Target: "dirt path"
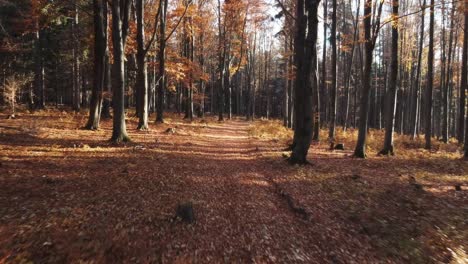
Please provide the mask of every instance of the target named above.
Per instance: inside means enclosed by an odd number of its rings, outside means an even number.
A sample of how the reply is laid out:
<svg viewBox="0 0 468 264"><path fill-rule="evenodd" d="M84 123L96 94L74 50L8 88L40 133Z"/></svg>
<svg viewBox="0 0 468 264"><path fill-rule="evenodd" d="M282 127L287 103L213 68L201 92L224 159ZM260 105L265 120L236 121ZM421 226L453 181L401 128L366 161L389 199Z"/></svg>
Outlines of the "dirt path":
<svg viewBox="0 0 468 264"><path fill-rule="evenodd" d="M200 260L211 258L217 259L221 258L230 262L237 260L241 257L243 261L272 261L285 262L310 261L315 260L319 262L324 259L324 252L320 252L320 238L310 226L310 222L305 220L294 211L272 183L272 165L262 158L262 151L280 150L280 146L273 147L263 142L256 141L249 136L248 129L249 124L241 121L233 121L214 126L209 126L193 139L190 150L201 155L187 162L195 165L197 169L191 173L187 179L187 192L192 189L193 193L186 195L194 201L198 219L193 231L174 237L170 246L187 243L182 255L186 255L187 259L197 259L197 251L201 250Z"/></svg>
<svg viewBox="0 0 468 264"><path fill-rule="evenodd" d="M153 127L150 132L129 131L134 143L116 146L106 142L112 124L104 122L102 130L95 132L78 129L83 117L64 116L25 117L21 123L10 121L0 125L0 187L0 262L17 263L28 261L47 263L90 261L101 263L233 263L362 263L427 261L418 258L438 251L444 244L429 245L427 253L423 247L436 226L444 230L445 223L452 230L463 230L463 212L456 208L467 199L457 194L442 198L415 191L392 171L384 170L387 164L377 160L359 161L346 157L346 153L331 153L314 146L313 167L288 166L281 158L283 145L274 140L259 140L250 136L250 123L239 120L206 123L174 121ZM188 201L193 202L196 220L192 225L173 219L177 205ZM359 179L349 178L349 164L358 169ZM463 167L450 166L454 176L463 174ZM436 219L431 212L453 217ZM128 128L137 127L134 119L128 121ZM382 254L379 250L387 248L396 251ZM408 258L399 257L407 251ZM396 173L399 165L393 161Z"/></svg>

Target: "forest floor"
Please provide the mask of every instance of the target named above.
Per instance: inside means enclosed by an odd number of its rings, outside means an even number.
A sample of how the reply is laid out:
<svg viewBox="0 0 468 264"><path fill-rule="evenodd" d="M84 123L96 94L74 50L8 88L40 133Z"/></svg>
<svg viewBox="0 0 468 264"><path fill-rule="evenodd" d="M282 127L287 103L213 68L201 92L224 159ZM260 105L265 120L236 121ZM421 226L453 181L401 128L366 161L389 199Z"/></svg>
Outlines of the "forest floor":
<svg viewBox="0 0 468 264"><path fill-rule="evenodd" d="M150 124L151 131L136 131L136 118L126 120L132 143L118 145L110 144L111 120L104 120L99 131L82 130L87 115L47 109L33 114L23 113L13 120L6 120L6 115L0 115L0 263L238 263L468 263L468 162L461 159L460 149L455 143L443 144L436 142L432 153L422 149L422 140L411 141L403 137L396 138L397 156L379 157L375 155L382 138L382 131L372 131L369 140L369 158L364 160L351 157L356 131L339 132L338 140L345 143L345 151L331 151L326 141L313 143L309 156L312 166L291 166L284 159L287 140L292 134L277 121L259 121L248 123L239 118L219 123L213 116L189 122L170 114L165 124ZM177 205L192 201L196 220L190 224L174 218Z"/></svg>

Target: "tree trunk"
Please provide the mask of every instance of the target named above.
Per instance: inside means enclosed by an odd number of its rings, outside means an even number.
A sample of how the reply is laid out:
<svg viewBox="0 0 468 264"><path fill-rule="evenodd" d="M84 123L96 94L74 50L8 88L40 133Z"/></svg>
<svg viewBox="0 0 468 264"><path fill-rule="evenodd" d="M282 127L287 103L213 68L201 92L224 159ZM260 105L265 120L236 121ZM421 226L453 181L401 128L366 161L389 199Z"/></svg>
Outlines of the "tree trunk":
<svg viewBox="0 0 468 264"><path fill-rule="evenodd" d="M468 26L468 2L466 1L465 0L464 15L464 30L465 28L463 43L462 65L461 82L460 89L462 93L462 94L466 94L468 91L468 82L467 78L468 68L468 30L467 32ZM464 146L464 156L466 160L468 157L468 130L468 116L467 114L465 117L465 136L464 141L465 139ZM463 103L463 108L461 108L461 112L466 107ZM465 99L465 95L463 99L464 101Z"/></svg>
<svg viewBox="0 0 468 264"><path fill-rule="evenodd" d="M307 164L307 156L312 138L313 128L313 96L312 91L314 86L318 86L316 63L315 63L317 55L316 47L318 24L317 13L320 0L310 1L298 0L296 8L296 17L295 50L295 64L296 68L295 89L295 110L296 118L293 142L292 151L289 162L293 164Z"/></svg>
<svg viewBox="0 0 468 264"><path fill-rule="evenodd" d="M354 152L354 156L361 158L366 158L366 145L368 124L369 108L370 92L371 84L372 64L374 44L372 39L371 32L371 24L372 4L372 0L366 0L364 10L364 17L363 21L364 25L365 49L364 56L364 64L363 81L359 114L359 128L358 139L356 147Z"/></svg>
<svg viewBox="0 0 468 264"><path fill-rule="evenodd" d="M159 79L157 91L157 112L156 123L164 123L164 101L166 84L165 67L165 57L166 39L166 35L165 30L166 32L167 8L168 0L161 0L161 4L160 9L161 9L160 20L160 26L159 49L158 53L159 63Z"/></svg>
<svg viewBox="0 0 468 264"><path fill-rule="evenodd" d="M421 71L422 57L424 40L425 12L426 0L424 0L422 5L421 22L420 33L419 38L418 57L417 62L416 77L414 81L414 86L415 88L413 96L413 100L412 119L411 117L412 125L411 138L413 139L417 136L418 132L419 123L420 95L420 86L421 88L420 79Z"/></svg>
<svg viewBox="0 0 468 264"><path fill-rule="evenodd" d="M107 38L107 6L107 2L102 0L93 0L94 10L94 31L95 36L94 41L94 77L89 116L88 121L85 127L87 129L94 130L98 130L101 115L102 97L105 85L106 69Z"/></svg>
<svg viewBox="0 0 468 264"><path fill-rule="evenodd" d="M336 117L337 113L337 73L336 75L337 67L337 58L336 35L336 24L337 0L332 0L332 21L330 41L332 49L331 66L331 72L332 76L331 85L331 94L330 98L331 100L330 109L330 113L331 121L330 119L329 138L332 142L335 138Z"/></svg>
<svg viewBox="0 0 468 264"><path fill-rule="evenodd" d="M468 25L468 4L465 0L464 15L464 36L463 40L462 63L461 71L460 92L459 120L458 139L459 143L463 143L463 140L465 140L465 157L468 156L467 152L468 122L468 116L465 112L466 102L466 95L468 88L467 72L468 70L468 31L467 33Z"/></svg>
<svg viewBox="0 0 468 264"><path fill-rule="evenodd" d="M329 122L328 121L328 116L327 111L329 104L329 103L326 96L325 97L326 92L326 88L327 72L326 68L327 52L327 29L328 7L328 0L324 0L323 15L323 37L322 58L322 64L321 71L322 69L321 80L321 86L320 88L322 96L322 104L323 114L321 119L326 122L323 123Z"/></svg>
<svg viewBox="0 0 468 264"><path fill-rule="evenodd" d="M433 91L433 80L434 42L434 0L431 0L430 11L429 36L428 60L427 83L425 97L425 106L426 104L425 113L425 149L431 149L432 124L432 107L433 101L432 103Z"/></svg>
<svg viewBox="0 0 468 264"><path fill-rule="evenodd" d="M139 100L137 102L138 116L139 120L137 129L142 130L148 130L148 83L147 64L146 59L145 36L144 6L143 0L136 0L137 33L137 73L136 88L138 95Z"/></svg>
<svg viewBox="0 0 468 264"><path fill-rule="evenodd" d="M398 30L399 22L398 18L399 14L399 0L393 0L392 7L392 16L394 20L392 22L392 35L391 56L390 69L388 81L388 89L386 94L385 109L385 136L383 149L378 153L383 155L394 154L393 138L393 134L395 125L395 116L397 97L397 90L398 64L398 46L399 34Z"/></svg>
<svg viewBox="0 0 468 264"><path fill-rule="evenodd" d="M76 111L80 111L81 101L80 77L80 66L79 49L80 51L79 45L73 45L72 53L73 55L73 74L72 78L73 86L72 91L73 89L73 109ZM75 7L74 16L72 24L72 37L75 43L80 43L77 35L79 19L78 9L76 5L76 0L75 3Z"/></svg>
<svg viewBox="0 0 468 264"><path fill-rule="evenodd" d="M450 108L449 110L450 98L450 88L452 73L452 68L451 64L452 56L452 48L453 40L455 13L456 8L453 3L451 7L451 11L450 20L451 18L450 26L450 30L448 48L448 54L447 71L444 90L444 99L443 124L442 135L444 143L448 143L449 135L449 116Z"/></svg>
<svg viewBox="0 0 468 264"><path fill-rule="evenodd" d="M128 12L130 9L130 4L123 0L112 0L112 29L113 51L113 58L114 58L112 82L113 90L113 107L114 111L113 122L113 131L111 141L116 142L116 143L130 141L130 139L127 134L125 120L125 87L124 64L124 53L125 43L128 27Z"/></svg>

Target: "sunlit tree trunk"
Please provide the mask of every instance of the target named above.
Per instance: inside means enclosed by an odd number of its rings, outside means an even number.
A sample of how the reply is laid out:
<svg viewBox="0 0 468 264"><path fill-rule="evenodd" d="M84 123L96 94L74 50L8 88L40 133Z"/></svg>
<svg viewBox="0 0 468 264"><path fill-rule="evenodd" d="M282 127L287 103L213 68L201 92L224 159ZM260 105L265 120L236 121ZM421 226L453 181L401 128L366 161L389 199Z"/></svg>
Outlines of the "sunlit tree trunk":
<svg viewBox="0 0 468 264"><path fill-rule="evenodd" d="M148 83L147 64L146 59L145 36L144 4L144 0L136 0L136 7L137 29L137 73L136 88L138 95L139 100L137 101L138 115L139 120L137 129L144 130L148 130Z"/></svg>

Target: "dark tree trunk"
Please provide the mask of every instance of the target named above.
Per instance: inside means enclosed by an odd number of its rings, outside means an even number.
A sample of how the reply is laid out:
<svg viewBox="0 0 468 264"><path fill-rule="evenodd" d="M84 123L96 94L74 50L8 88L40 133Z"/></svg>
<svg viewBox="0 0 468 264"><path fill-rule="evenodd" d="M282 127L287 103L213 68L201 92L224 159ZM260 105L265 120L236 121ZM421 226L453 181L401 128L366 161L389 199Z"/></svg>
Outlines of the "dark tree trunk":
<svg viewBox="0 0 468 264"><path fill-rule="evenodd" d="M465 139L465 157L468 157L467 151L468 123L468 116L465 112L466 102L466 95L468 87L467 73L468 69L468 31L467 33L468 27L468 4L465 0L464 17L464 31L465 29L463 41L462 62L461 72L460 91L460 103L459 107L460 111L459 118L458 141L462 144Z"/></svg>
<svg viewBox="0 0 468 264"><path fill-rule="evenodd" d="M452 68L451 64L452 60L452 53L453 35L455 28L454 29L455 12L456 8L452 3L452 8L450 18L451 19L450 26L450 30L448 48L448 54L447 71L444 90L444 99L443 124L442 135L444 143L448 143L449 135L449 116L450 108L449 110L450 100L450 88L452 73Z"/></svg>
<svg viewBox="0 0 468 264"><path fill-rule="evenodd" d="M307 164L307 156L312 138L313 128L313 96L312 91L314 87L318 85L316 63L317 56L316 47L318 22L317 15L319 0L311 1L298 0L296 8L296 22L295 45L295 64L296 68L295 89L295 112L296 118L293 142L292 151L289 161L294 164Z"/></svg>
<svg viewBox="0 0 468 264"><path fill-rule="evenodd" d="M95 36L94 41L94 77L89 116L88 121L85 127L87 129L94 130L98 129L101 115L102 97L105 85L106 71L107 37L107 1L99 0L93 0L94 10L94 31Z"/></svg>
<svg viewBox="0 0 468 264"><path fill-rule="evenodd" d="M372 0L366 0L364 10L364 17L363 21L364 25L365 49L364 54L364 67L362 87L359 115L359 128L358 139L356 147L354 152L354 156L361 158L366 158L366 145L368 124L369 108L370 92L371 84L372 64L374 44L371 34L371 24L372 4Z"/></svg>
<svg viewBox="0 0 468 264"><path fill-rule="evenodd" d="M392 25L392 33L391 56L390 69L388 81L388 89L386 94L385 107L385 129L384 148L378 153L385 155L391 154L392 156L394 153L393 138L393 134L395 126L395 116L397 97L397 90L398 64L398 44L399 36L398 27L399 19L398 21L399 11L399 0L393 0L392 7L393 10L392 13L393 20Z"/></svg>
<svg viewBox="0 0 468 264"><path fill-rule="evenodd" d="M427 85L425 93L425 106L426 104L425 111L425 149L431 149L432 124L432 107L433 101L432 103L433 91L433 78L434 44L434 0L431 0L430 11L429 35L428 62L427 81Z"/></svg>
<svg viewBox="0 0 468 264"><path fill-rule="evenodd" d="M330 109L330 118L329 139L333 141L335 138L336 116L337 114L337 73L336 75L337 67L337 58L336 35L336 24L337 0L332 0L332 21L330 41L332 49L331 66L331 75L332 73L330 100L331 100Z"/></svg>
<svg viewBox="0 0 468 264"><path fill-rule="evenodd" d="M112 29L113 51L113 58L114 58L112 82L113 90L113 107L114 111L113 122L113 131L111 141L116 142L116 143L130 141L130 139L127 134L125 120L125 95L124 56L125 45L128 29L128 21L130 6L130 0L112 0Z"/></svg>
<svg viewBox="0 0 468 264"><path fill-rule="evenodd" d="M464 30L465 28L463 43L462 65L461 82L460 89L462 92L462 94L466 94L468 91L468 82L467 78L468 68L468 16L468 2L466 1L465 0L464 17ZM468 130L468 116L467 114L465 117L465 123L464 154L465 159L468 158ZM460 108L462 112L465 107L463 103L463 108ZM465 98L462 99L465 100Z"/></svg>

